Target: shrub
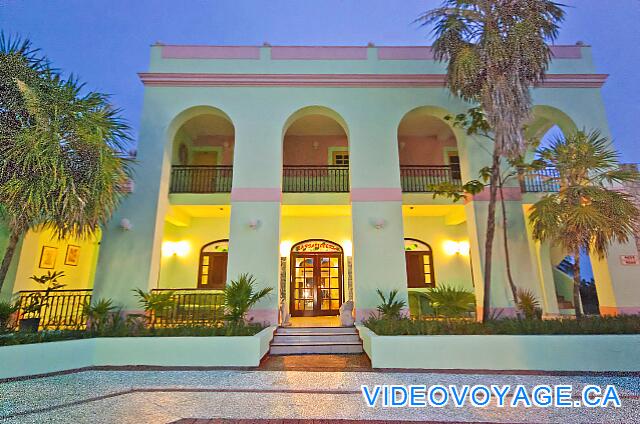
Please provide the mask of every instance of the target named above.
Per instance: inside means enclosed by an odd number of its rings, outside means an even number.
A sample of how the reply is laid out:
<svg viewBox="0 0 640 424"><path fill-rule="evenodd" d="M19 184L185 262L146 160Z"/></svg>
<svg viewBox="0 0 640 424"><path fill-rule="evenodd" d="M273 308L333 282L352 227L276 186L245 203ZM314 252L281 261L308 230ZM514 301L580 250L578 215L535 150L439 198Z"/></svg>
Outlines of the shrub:
<svg viewBox="0 0 640 424"><path fill-rule="evenodd" d="M19 308L18 304L16 304L6 301L0 301L0 333L6 331L9 325L12 316Z"/></svg>
<svg viewBox="0 0 640 424"><path fill-rule="evenodd" d="M518 288L516 292L516 296L517 300L516 307L520 314L526 319L540 319L542 315L542 311L538 300L531 290L527 289Z"/></svg>
<svg viewBox="0 0 640 424"><path fill-rule="evenodd" d="M380 289L377 289L377 293L380 298L382 302L376 308L381 318L386 319L400 319L402 311L406 306L406 302L403 300L396 300L396 296L398 295L398 290L396 289L389 292L388 298L382 293Z"/></svg>
<svg viewBox="0 0 640 424"><path fill-rule="evenodd" d="M236 326L245 324L246 319L246 315L251 308L259 301L269 295L273 289L271 286L254 293L255 279L251 274L241 274L237 281L232 281L226 286L224 291L225 301L225 310L224 320Z"/></svg>
<svg viewBox="0 0 640 424"><path fill-rule="evenodd" d="M91 330L101 332L108 325L115 319L114 314L118 309L113 303L111 299L100 299L93 302L89 301L84 306L84 311L89 321Z"/></svg>
<svg viewBox="0 0 640 424"><path fill-rule="evenodd" d="M241 326L229 325L214 327L189 326L169 328L147 328L143 326L134 331L124 323L128 321L123 318L120 324L112 328L107 326L100 332L85 330L65 330L43 331L36 333L11 333L0 336L0 346L27 344L60 341L103 337L193 337L230 336L252 336L263 330L264 326L260 324L250 324Z"/></svg>
<svg viewBox="0 0 640 424"><path fill-rule="evenodd" d="M152 328L155 327L156 318L162 315L169 310L175 307L174 292L172 291L152 292L154 291L145 292L140 289L134 289L135 294L139 299L139 303L145 311L149 314L147 317Z"/></svg>
<svg viewBox="0 0 640 424"><path fill-rule="evenodd" d="M614 317L589 317L582 320L566 319L550 320L507 318L508 319L491 320L481 323L465 319L384 319L373 317L363 322L364 325L378 335L558 335L579 334L586 335L609 334L640 334L640 315L623 315Z"/></svg>
<svg viewBox="0 0 640 424"><path fill-rule="evenodd" d="M459 317L466 316L475 310L475 294L462 288L444 285L426 291L423 295L428 299L435 316L452 317Z"/></svg>

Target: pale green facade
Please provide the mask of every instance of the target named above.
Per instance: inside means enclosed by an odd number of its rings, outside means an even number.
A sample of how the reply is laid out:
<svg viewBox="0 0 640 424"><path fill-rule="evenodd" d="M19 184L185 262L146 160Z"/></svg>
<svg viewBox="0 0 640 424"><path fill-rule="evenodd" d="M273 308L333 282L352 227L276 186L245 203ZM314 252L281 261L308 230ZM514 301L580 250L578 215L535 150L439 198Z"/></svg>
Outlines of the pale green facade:
<svg viewBox="0 0 640 424"><path fill-rule="evenodd" d="M379 302L376 292L397 289L405 300L408 294L407 279L404 239L417 239L431 247L432 272L424 275L436 285L449 284L473 290L481 305L487 202L483 195L461 204L434 198L427 190L408 192L401 150L411 143L430 142L443 146L455 138L455 147L433 147L437 165L448 166L450 154L459 157L461 180L475 179L479 170L491 162L484 141L473 139L441 120L447 115L465 112L470 106L454 97L443 85L444 66L432 60L429 48L327 47L230 47L153 45L148 73L140 74L145 87L134 188L103 233L93 289L94 299L110 297L130 311L138 308L131 289L196 288L200 281L201 251L207 242L228 239L227 281L243 273L253 274L261 286L274 286L275 294L252 311L256 319L278 323L280 301L284 299L290 313L294 269L287 248L308 239L327 240L343 248L341 301L354 299L357 319L368 317ZM607 120L600 92L605 76L595 74L589 46L558 46L546 83L533 91L535 117L529 129L541 137L554 124L567 131L577 128L597 128L608 134ZM560 314L549 247L531 241L526 214L528 208L542 193L522 193L517 181L507 189L508 230L512 265L517 284L536 293L548 317ZM348 190L344 192L291 192L283 188L283 165L283 151L291 134L310 143L324 159L328 154L312 141L344 137L348 140ZM626 246L614 246L608 260L594 265L602 314L640 311L640 292L629 283L640 278L640 266L620 265L618 255L638 255L634 242ZM233 151L231 190L211 190L207 193L177 193L171 188L172 166L189 166L196 150L213 144L209 150L219 161L226 149ZM509 314L514 311L506 276L499 224L493 257L492 306ZM188 253L163 256L162 247L166 241L187 245ZM469 243L469 253L446 250L453 243ZM179 145L183 143L190 153L180 159ZM342 148L329 142L329 157ZM224 121L232 124L232 135L220 125ZM407 122L407 129L399 131L402 122Z"/></svg>

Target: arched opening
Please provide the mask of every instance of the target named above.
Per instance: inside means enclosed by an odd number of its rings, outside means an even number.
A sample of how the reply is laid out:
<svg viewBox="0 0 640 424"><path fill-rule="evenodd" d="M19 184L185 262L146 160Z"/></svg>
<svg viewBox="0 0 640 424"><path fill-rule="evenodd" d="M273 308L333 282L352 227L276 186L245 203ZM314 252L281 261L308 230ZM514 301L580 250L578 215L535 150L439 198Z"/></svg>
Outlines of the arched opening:
<svg viewBox="0 0 640 424"><path fill-rule="evenodd" d="M200 250L197 289L224 290L226 283L226 279L228 255L228 247L229 241L226 239L210 242L204 245Z"/></svg>
<svg viewBox="0 0 640 424"><path fill-rule="evenodd" d="M421 107L408 112L401 121L398 127L398 143L401 181L403 192L429 192L431 186L443 183L450 183L459 184L461 180L460 159L456 138L450 126L442 119L435 114L431 107Z"/></svg>
<svg viewBox="0 0 640 424"><path fill-rule="evenodd" d="M541 148L549 148L555 140L567 137L578 129L575 123L567 114L556 108L545 105L537 105L532 108L532 120L528 123L525 136L535 144L527 153L526 159L531 160L537 158L536 149ZM558 247L551 247L549 257L550 265L552 269L554 291L560 315L573 315L575 311L572 297L573 289L573 257ZM582 283L580 289L582 296L582 311L587 314L599 314L599 305L590 258L586 252L581 252L581 278ZM555 179L558 175L556 169L551 168L529 172L523 176L521 184L524 192L533 193L548 193L557 192L560 188L558 183Z"/></svg>
<svg viewBox="0 0 640 424"><path fill-rule="evenodd" d="M228 194L231 190L235 135L235 127L229 116L221 110L210 106L196 106L183 111L174 118L168 129L168 136L171 141L168 151L171 164L170 198L164 219L159 275L155 290L175 291L182 305L197 308L198 302L210 295L219 302L219 290L224 289L227 277L227 241L230 235L230 222L231 208Z"/></svg>
<svg viewBox="0 0 640 424"><path fill-rule="evenodd" d="M214 108L204 108L184 121L176 131L172 141L171 158L172 171L170 193L225 193L231 191L233 157L235 130L231 121L224 113Z"/></svg>
<svg viewBox="0 0 640 424"><path fill-rule="evenodd" d="M339 310L343 300L343 268L344 252L342 246L329 240L313 239L303 241L292 245L290 253L291 274L290 289L290 313L292 317L305 316L328 316L339 315Z"/></svg>
<svg viewBox="0 0 640 424"><path fill-rule="evenodd" d="M336 193L349 191L349 147L347 130L343 120L335 112L323 107L308 107L297 112L286 122L283 138L283 192L311 193L316 192L332 192Z"/></svg>

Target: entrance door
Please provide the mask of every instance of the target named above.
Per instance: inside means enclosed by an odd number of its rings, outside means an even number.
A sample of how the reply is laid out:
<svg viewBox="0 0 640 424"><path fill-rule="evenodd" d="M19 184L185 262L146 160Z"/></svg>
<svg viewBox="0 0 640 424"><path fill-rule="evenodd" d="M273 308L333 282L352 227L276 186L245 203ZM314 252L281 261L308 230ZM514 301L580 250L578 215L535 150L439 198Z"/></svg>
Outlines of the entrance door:
<svg viewBox="0 0 640 424"><path fill-rule="evenodd" d="M343 257L341 253L320 252L316 253L293 253L291 257L291 292L290 311L292 316L319 316L338 315L342 300L342 293L343 273L342 269Z"/></svg>
<svg viewBox="0 0 640 424"><path fill-rule="evenodd" d="M225 252L201 252L198 283L197 287L200 289L211 289L224 290L226 283L226 275L228 254Z"/></svg>

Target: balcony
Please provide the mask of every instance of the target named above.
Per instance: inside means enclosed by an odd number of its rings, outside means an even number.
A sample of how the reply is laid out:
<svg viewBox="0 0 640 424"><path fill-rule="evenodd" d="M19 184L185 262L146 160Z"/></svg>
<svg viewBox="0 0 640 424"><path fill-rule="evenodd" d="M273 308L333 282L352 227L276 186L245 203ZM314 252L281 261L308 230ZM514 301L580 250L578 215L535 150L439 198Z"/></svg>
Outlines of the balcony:
<svg viewBox="0 0 640 424"><path fill-rule="evenodd" d="M288 193L344 193L349 192L349 167L337 165L315 166L297 166L285 165L283 169L283 192Z"/></svg>
<svg viewBox="0 0 640 424"><path fill-rule="evenodd" d="M172 166L171 176L170 193L230 193L232 185L232 166Z"/></svg>
<svg viewBox="0 0 640 424"><path fill-rule="evenodd" d="M558 192L560 188L558 180L559 175L558 172L555 168L544 168L544 169L522 172L520 175L520 183L522 192L529 193L537 193Z"/></svg>
<svg viewBox="0 0 640 424"><path fill-rule="evenodd" d="M88 289L82 289L80 290L57 290L53 291L48 294L43 290L25 291L19 291L18 310L18 319L27 318L39 318L39 330L85 329L87 318L85 308L91 302L92 290ZM42 309L34 315L27 312L30 305L35 304L42 304Z"/></svg>
<svg viewBox="0 0 640 424"><path fill-rule="evenodd" d="M446 165L440 166L408 166L400 165L400 172L402 191L406 193L425 193L430 192L429 186L445 183L450 183L458 185L462 185L459 167Z"/></svg>
<svg viewBox="0 0 640 424"><path fill-rule="evenodd" d="M224 314L224 295L222 291L194 289L153 289L152 293L172 293L171 299L174 303L171 307L161 313L154 315L153 320L156 326L161 327L194 326L201 326L216 325L223 320Z"/></svg>

